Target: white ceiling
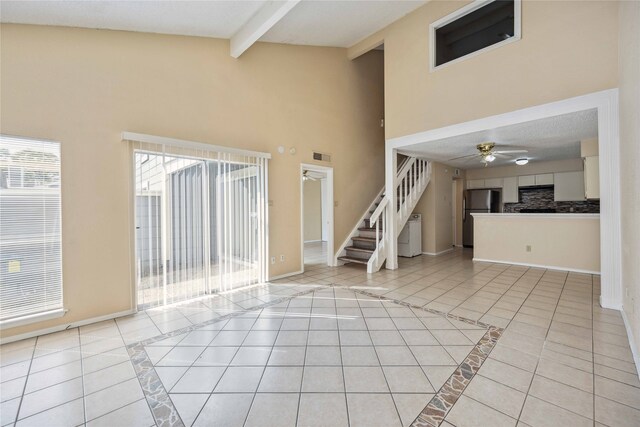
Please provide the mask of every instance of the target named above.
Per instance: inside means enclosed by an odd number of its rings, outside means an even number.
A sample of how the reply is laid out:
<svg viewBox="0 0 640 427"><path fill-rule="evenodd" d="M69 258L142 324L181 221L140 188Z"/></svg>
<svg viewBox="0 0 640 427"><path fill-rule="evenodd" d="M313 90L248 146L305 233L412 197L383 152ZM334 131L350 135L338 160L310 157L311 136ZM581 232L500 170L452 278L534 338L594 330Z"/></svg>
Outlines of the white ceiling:
<svg viewBox="0 0 640 427"><path fill-rule="evenodd" d="M483 142L496 142L495 150L516 150L527 149L528 153L505 156L498 156L494 162L490 163L490 167L512 165L516 157L525 157L535 162L576 158L580 158L580 141L586 139L597 137L597 111L594 109L493 129L414 145L402 149L403 153L417 155L437 161L453 167L468 169L484 167L479 157L451 160L457 157L478 153L476 145Z"/></svg>
<svg viewBox="0 0 640 427"><path fill-rule="evenodd" d="M221 38L230 39L267 1L111 1L93 0L71 1L25 1L1 0L0 5L0 21L4 23L17 23L135 31ZM402 0L361 1L355 0L333 1L313 0L303 0L261 37L260 41L321 46L349 47L424 4L427 0L408 1Z"/></svg>

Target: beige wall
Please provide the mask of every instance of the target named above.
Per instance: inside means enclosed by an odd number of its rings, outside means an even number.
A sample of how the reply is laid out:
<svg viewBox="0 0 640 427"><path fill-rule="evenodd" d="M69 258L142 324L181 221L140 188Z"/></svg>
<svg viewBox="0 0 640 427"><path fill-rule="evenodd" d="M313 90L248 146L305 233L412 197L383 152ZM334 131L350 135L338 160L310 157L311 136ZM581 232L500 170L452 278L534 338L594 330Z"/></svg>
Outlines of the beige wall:
<svg viewBox="0 0 640 427"><path fill-rule="evenodd" d="M599 214L587 217L577 214L554 214L550 217L537 215L515 214L474 215L474 259L552 267L557 269L600 272L600 235ZM531 245L531 252L526 251L526 245Z"/></svg>
<svg viewBox="0 0 640 427"><path fill-rule="evenodd" d="M321 180L308 180L304 182L304 192L303 196L304 200L304 241L315 241L322 240L322 210L321 187Z"/></svg>
<svg viewBox="0 0 640 427"><path fill-rule="evenodd" d="M536 1L524 0L522 4L522 39L518 41L448 66L431 73L429 69L429 24L464 6L464 1L432 1L349 49L349 55L353 57L384 41L385 53L385 125L387 138L405 135L597 91L617 87L618 3L614 1Z"/></svg>
<svg viewBox="0 0 640 427"><path fill-rule="evenodd" d="M525 165L519 166L515 165L494 167L486 167L466 170L466 179L472 180L477 179L497 178L539 174L576 171L582 171L584 168L583 161L580 157L576 159L572 159L538 162L531 162Z"/></svg>
<svg viewBox="0 0 640 427"><path fill-rule="evenodd" d="M640 265L638 261L640 256L640 225L638 221L640 214L640 59L640 2L622 2L620 9L620 56L619 60L620 84L620 147L621 201L622 255L623 308L629 322L635 344L636 356L640 353Z"/></svg>
<svg viewBox="0 0 640 427"><path fill-rule="evenodd" d="M453 246L452 225L452 178L453 168L439 163L433 163L431 179L426 189L413 212L422 214L422 251L429 254L436 254L448 250Z"/></svg>
<svg viewBox="0 0 640 427"><path fill-rule="evenodd" d="M205 142L273 153L269 166L270 232L270 253L279 261L269 266L271 276L297 271L300 265L300 163L312 163L312 149L330 153L334 170L335 241L343 241L384 183L384 175L371 172L383 169L383 131L378 124L383 114L383 53L373 52L355 61L347 60L346 49L310 47L257 43L237 60L229 56L229 41L204 38L21 25L2 25L0 50L2 133L62 141L63 270L66 317L2 331L2 337L126 310L132 308L132 207L128 196L132 182L129 150L119 137L123 130ZM277 146L296 147L296 155L277 154Z"/></svg>

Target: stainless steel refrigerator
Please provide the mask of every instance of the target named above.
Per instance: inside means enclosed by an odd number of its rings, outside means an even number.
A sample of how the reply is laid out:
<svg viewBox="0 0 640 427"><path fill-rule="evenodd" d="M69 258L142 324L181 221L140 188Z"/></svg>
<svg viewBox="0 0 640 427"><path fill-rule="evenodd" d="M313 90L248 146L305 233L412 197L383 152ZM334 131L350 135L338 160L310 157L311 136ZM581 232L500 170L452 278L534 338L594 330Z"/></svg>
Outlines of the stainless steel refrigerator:
<svg viewBox="0 0 640 427"><path fill-rule="evenodd" d="M473 237L474 230L472 213L487 213L500 212L500 208L501 194L499 190L466 190L463 199L463 247L473 247Z"/></svg>

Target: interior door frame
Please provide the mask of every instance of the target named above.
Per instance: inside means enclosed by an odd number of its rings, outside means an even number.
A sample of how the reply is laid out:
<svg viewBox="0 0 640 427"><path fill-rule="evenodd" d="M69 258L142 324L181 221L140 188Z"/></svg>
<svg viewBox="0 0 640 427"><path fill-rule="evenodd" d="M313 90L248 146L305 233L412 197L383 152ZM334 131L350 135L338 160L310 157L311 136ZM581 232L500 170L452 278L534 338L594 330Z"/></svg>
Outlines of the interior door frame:
<svg viewBox="0 0 640 427"><path fill-rule="evenodd" d="M334 254L334 180L332 167L309 164L301 163L299 175L300 189L300 271L304 273L304 183L303 174L304 170L314 171L326 174L326 190L323 194L322 207L326 206L327 236L327 266L335 267Z"/></svg>

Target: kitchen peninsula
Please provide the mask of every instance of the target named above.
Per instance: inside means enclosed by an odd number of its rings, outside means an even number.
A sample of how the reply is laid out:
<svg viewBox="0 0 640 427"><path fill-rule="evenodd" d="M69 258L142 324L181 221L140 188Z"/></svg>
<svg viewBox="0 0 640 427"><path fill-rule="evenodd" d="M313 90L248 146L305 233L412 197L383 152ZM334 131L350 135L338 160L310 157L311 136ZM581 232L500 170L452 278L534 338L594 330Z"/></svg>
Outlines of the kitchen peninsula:
<svg viewBox="0 0 640 427"><path fill-rule="evenodd" d="M518 213L474 213L474 261L483 261L514 264L590 273L600 273L600 215L596 213L558 213L540 214Z"/></svg>

